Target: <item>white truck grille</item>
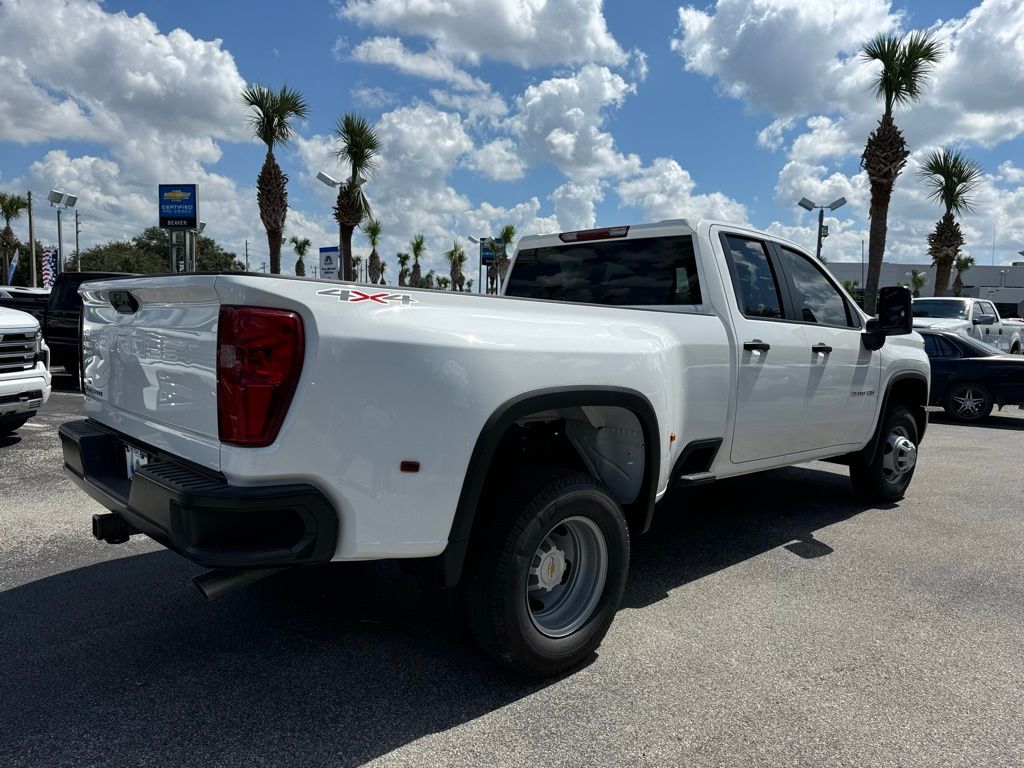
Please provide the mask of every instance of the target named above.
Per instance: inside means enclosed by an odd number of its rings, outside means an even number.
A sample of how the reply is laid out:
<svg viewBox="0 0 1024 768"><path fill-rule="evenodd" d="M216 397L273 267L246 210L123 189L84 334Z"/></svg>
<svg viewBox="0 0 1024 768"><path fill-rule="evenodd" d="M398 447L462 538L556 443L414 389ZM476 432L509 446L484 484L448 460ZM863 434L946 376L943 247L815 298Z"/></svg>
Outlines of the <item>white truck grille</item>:
<svg viewBox="0 0 1024 768"><path fill-rule="evenodd" d="M14 332L0 334L0 373L29 370L35 366L35 332Z"/></svg>

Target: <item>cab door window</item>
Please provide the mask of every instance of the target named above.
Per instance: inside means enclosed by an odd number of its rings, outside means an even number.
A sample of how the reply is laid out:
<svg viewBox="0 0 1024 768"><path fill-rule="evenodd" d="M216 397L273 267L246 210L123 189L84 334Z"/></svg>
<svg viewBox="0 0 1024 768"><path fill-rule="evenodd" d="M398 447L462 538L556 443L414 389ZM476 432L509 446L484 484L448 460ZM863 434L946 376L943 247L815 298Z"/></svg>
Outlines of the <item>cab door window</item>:
<svg viewBox="0 0 1024 768"><path fill-rule="evenodd" d="M846 301L836 287L828 280L823 271L804 256L784 247L778 247L778 253L786 278L792 303L790 319L800 322L820 324L829 326L854 328L860 326L854 320Z"/></svg>
<svg viewBox="0 0 1024 768"><path fill-rule="evenodd" d="M750 319L779 319L783 316L779 285L765 245L760 241L730 234L723 234L721 239L727 255L737 300L742 314Z"/></svg>

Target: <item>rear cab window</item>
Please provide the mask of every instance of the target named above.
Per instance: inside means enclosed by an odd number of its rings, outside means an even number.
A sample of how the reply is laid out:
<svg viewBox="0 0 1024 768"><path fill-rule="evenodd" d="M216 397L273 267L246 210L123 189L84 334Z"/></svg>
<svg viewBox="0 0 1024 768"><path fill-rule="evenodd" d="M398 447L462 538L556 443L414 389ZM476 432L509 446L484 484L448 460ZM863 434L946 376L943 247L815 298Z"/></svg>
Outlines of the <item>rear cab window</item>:
<svg viewBox="0 0 1024 768"><path fill-rule="evenodd" d="M627 239L617 239L549 246L520 250L516 256L505 291L505 296L619 306L702 305L702 295L692 235L678 235Z"/></svg>

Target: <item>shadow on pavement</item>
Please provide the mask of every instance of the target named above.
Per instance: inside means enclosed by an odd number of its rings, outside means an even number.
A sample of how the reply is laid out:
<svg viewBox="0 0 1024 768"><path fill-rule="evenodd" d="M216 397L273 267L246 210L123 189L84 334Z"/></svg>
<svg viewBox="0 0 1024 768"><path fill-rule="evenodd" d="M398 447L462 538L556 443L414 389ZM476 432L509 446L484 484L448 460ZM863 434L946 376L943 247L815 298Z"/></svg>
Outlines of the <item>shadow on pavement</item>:
<svg viewBox="0 0 1024 768"><path fill-rule="evenodd" d="M989 429L995 429L1015 431L1024 431L1024 410L1020 410L1015 406L1006 406L1003 412L993 410L992 414L987 418L977 422L963 422L949 417L942 412L930 412L929 421L933 423L964 428L974 428L981 427Z"/></svg>
<svg viewBox="0 0 1024 768"><path fill-rule="evenodd" d="M826 556L834 550L814 537L816 531L868 510L888 507L863 503L853 495L845 467L836 466L836 472L794 467L728 480L667 495L657 507L651 532L633 541L630 583L623 605L635 608L644 607L664 598L673 589L775 548L783 546L795 556L808 559Z"/></svg>
<svg viewBox="0 0 1024 768"><path fill-rule="evenodd" d="M391 563L354 564L287 573L213 603L204 603L188 581L200 569L168 551L112 559L0 592L0 764L63 766L105 764L314 766L360 764L420 738L462 724L541 690L551 682L523 681L498 671L466 642L446 598L423 590ZM850 502L846 476L806 469L789 469L699 489L670 498L660 507L653 534L637 539L626 605L636 608L658 601L670 590L778 546L789 545L795 556L816 557L831 551L813 532L866 509Z"/></svg>

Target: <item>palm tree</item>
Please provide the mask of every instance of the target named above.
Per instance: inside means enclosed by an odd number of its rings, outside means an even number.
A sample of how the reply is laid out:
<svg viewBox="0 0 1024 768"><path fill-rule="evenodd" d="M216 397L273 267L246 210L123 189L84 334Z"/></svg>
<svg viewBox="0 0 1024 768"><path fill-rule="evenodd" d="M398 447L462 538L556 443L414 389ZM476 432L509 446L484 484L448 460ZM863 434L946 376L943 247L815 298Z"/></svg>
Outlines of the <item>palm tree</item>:
<svg viewBox="0 0 1024 768"><path fill-rule="evenodd" d="M466 289L465 287L466 292L472 292L473 283L474 283L473 279L468 279L466 282Z"/></svg>
<svg viewBox="0 0 1024 768"><path fill-rule="evenodd" d="M910 279L905 285L911 289L914 298L919 298L921 289L927 284L928 280L927 275L923 272L913 267L909 273Z"/></svg>
<svg viewBox="0 0 1024 768"><path fill-rule="evenodd" d="M399 268L398 285L401 286L407 286L410 274L410 270L408 267L408 263L411 257L409 253L403 252L398 252L396 256L400 269Z"/></svg>
<svg viewBox="0 0 1024 768"><path fill-rule="evenodd" d="M293 235L289 241L293 248L298 258L295 267L295 272L296 276L305 276L305 270L304 257L308 252L311 245L311 240L307 237L299 238Z"/></svg>
<svg viewBox="0 0 1024 768"><path fill-rule="evenodd" d="M280 252L288 205L286 186L288 178L281 170L273 154L274 147L286 144L295 134L293 121L308 118L309 109L304 97L299 91L283 86L276 92L257 83L245 88L241 95L241 103L253 111L248 120L254 135L267 146L267 155L257 179L257 198L261 219L267 233L271 273L280 274Z"/></svg>
<svg viewBox="0 0 1024 768"><path fill-rule="evenodd" d="M953 266L957 274L953 284L954 296L960 297L963 289L962 274L975 265L975 260L972 255L965 253L960 253L955 258Z"/></svg>
<svg viewBox="0 0 1024 768"><path fill-rule="evenodd" d="M967 157L962 151L943 148L926 154L920 164L918 174L930 189L929 197L944 206L944 214L928 237L929 253L936 268L935 296L942 296L946 293L950 274L964 240L960 227L954 216L973 212L975 201L972 194L982 181L981 165Z"/></svg>
<svg viewBox="0 0 1024 768"><path fill-rule="evenodd" d="M410 248L413 259L413 265L410 277L410 285L413 287L427 287L423 282L419 260L425 249L425 239L423 234L416 234L410 243Z"/></svg>
<svg viewBox="0 0 1024 768"><path fill-rule="evenodd" d="M0 214L3 218L5 224L0 236L0 250L2 254L3 273L1 282L6 283L9 269L9 261L16 247L17 240L11 227L11 222L17 220L28 207L28 200L21 195L0 191Z"/></svg>
<svg viewBox="0 0 1024 768"><path fill-rule="evenodd" d="M502 227L495 242L497 250L493 264L487 270L488 281L492 284L494 293L498 293L500 286L503 282L510 262L508 252L517 234L516 226L509 224Z"/></svg>
<svg viewBox="0 0 1024 768"><path fill-rule="evenodd" d="M334 214L341 228L343 280L354 280L351 240L354 230L366 218L372 215L369 202L362 190L362 185L372 174L376 167L380 144L378 137L366 119L348 112L335 123L335 135L340 144L334 154L340 163L348 163L350 172L348 179L340 185Z"/></svg>
<svg viewBox="0 0 1024 768"><path fill-rule="evenodd" d="M447 290L450 284L450 278L442 276L436 279L436 284L439 289L443 290Z"/></svg>
<svg viewBox="0 0 1024 768"><path fill-rule="evenodd" d="M444 259L449 263L450 267L451 284L452 290L462 291L465 283L465 278L462 268L468 258L461 244L457 240L453 242L453 248L443 254Z"/></svg>
<svg viewBox="0 0 1024 768"><path fill-rule="evenodd" d="M843 287L846 292L852 295L855 290L859 284L859 281L853 279L843 280Z"/></svg>
<svg viewBox="0 0 1024 768"><path fill-rule="evenodd" d="M363 256L353 256L352 260L353 278L355 280L361 280L360 270L363 260Z"/></svg>
<svg viewBox="0 0 1024 768"><path fill-rule="evenodd" d="M387 265L383 260L380 260L380 278L377 284L385 285L387 284L384 275Z"/></svg>
<svg viewBox="0 0 1024 768"><path fill-rule="evenodd" d="M893 120L893 108L911 104L919 99L935 64L943 57L942 47L930 32L914 31L903 37L893 34L879 34L863 46L860 56L866 61L877 61L882 65L874 80L873 87L876 97L884 99L884 112L876 127L869 136L861 160L861 166L867 173L871 187L869 253L864 302L867 314L874 314L879 280L886 242L888 209L894 184L910 154L904 137Z"/></svg>
<svg viewBox="0 0 1024 768"><path fill-rule="evenodd" d="M371 251L368 261L367 272L368 270L369 283L378 284L381 272L381 261L377 249L382 233L382 225L379 219L370 218L363 224L362 229L368 240L371 247Z"/></svg>

